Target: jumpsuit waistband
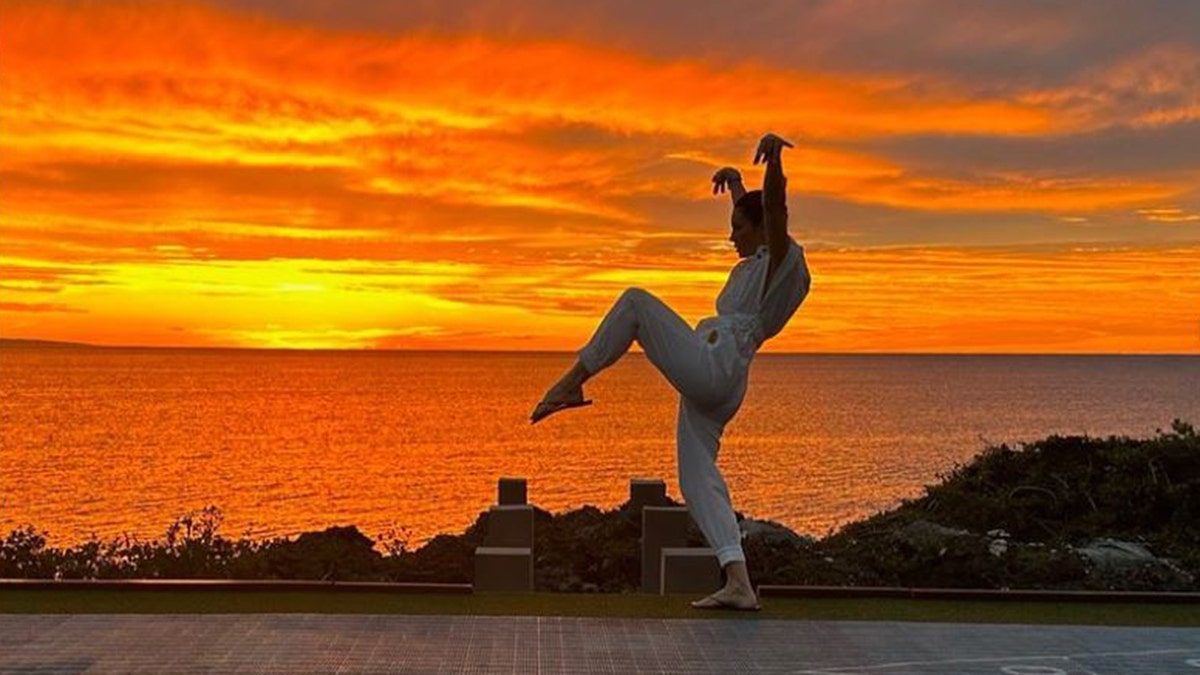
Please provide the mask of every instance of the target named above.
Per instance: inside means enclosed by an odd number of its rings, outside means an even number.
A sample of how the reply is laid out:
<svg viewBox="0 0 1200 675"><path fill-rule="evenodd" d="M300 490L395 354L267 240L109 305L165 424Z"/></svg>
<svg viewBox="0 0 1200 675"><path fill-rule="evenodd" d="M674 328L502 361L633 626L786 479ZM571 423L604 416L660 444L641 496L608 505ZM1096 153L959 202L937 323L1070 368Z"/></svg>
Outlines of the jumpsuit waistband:
<svg viewBox="0 0 1200 675"><path fill-rule="evenodd" d="M730 313L704 318L697 324L696 331L704 335L706 343L716 344L722 335L731 335L741 355L748 359L752 357L764 340L765 332L761 319L758 315L745 313Z"/></svg>

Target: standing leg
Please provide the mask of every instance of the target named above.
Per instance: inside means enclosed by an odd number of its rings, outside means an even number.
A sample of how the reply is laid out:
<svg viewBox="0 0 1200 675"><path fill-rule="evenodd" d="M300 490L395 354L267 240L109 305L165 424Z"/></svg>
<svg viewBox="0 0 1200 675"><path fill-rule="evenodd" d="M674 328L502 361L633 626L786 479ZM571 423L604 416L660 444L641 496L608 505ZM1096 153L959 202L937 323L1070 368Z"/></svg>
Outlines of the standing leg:
<svg viewBox="0 0 1200 675"><path fill-rule="evenodd" d="M757 608L757 601L746 570L744 553L741 546L741 535L731 503L730 493L716 463L722 433L729 416L702 410L686 398L681 398L677 426L678 469L680 488L690 513L716 554L718 562L725 571L726 583L722 589L693 605L700 608L722 606L744 609Z"/></svg>
<svg viewBox="0 0 1200 675"><path fill-rule="evenodd" d="M740 544L740 532L732 506L729 490L716 464L723 424L706 416L684 397L680 399L677 425L677 454L680 489L692 516L714 550L722 567L733 561L744 561L745 557Z"/></svg>

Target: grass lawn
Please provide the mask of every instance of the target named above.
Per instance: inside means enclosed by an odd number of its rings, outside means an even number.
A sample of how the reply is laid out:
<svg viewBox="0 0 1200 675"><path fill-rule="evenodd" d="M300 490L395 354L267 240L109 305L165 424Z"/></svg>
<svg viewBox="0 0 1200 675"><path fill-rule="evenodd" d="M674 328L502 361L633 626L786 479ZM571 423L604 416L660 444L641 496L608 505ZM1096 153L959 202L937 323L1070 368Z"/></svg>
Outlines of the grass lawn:
<svg viewBox="0 0 1200 675"><path fill-rule="evenodd" d="M436 614L672 618L707 618L953 622L972 623L1079 624L1099 625L1200 626L1200 608L1192 604L1080 603L837 598L764 598L761 612L700 611L687 605L696 595L660 596L633 594L479 593L473 595L300 591L236 591L20 590L0 589L0 613L305 613Z"/></svg>

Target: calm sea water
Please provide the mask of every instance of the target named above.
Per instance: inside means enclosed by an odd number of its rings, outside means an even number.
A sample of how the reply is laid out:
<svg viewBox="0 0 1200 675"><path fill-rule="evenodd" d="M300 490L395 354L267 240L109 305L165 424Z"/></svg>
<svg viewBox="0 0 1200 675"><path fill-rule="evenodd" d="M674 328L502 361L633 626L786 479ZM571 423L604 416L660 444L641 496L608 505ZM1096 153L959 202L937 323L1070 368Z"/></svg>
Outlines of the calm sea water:
<svg viewBox="0 0 1200 675"><path fill-rule="evenodd" d="M663 477L676 498L674 427L677 395L641 353L632 353L586 385L594 406L562 412L533 427L526 418L541 394L572 362L569 354L5 348L0 356L0 530L28 522L49 530L54 544L127 533L156 538L180 514L213 503L225 511L224 533L260 538L353 523L371 537L394 530L418 544L439 532L459 532L494 501L497 476L527 476L531 501L554 512L592 503L606 509L626 499L629 477ZM1049 434L1149 435L1178 418L1200 423L1200 356L1012 356L758 355L742 409L727 429L719 460L738 509L750 517L773 519L814 536L923 492L922 487L992 443L1033 440Z"/></svg>

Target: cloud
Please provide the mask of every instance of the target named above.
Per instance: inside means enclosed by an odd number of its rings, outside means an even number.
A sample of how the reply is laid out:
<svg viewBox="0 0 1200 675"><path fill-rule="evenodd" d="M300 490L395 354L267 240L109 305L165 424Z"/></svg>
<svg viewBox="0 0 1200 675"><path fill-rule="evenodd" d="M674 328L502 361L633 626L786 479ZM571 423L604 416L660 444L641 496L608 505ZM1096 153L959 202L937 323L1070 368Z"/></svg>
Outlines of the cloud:
<svg viewBox="0 0 1200 675"><path fill-rule="evenodd" d="M749 163L754 139L770 128L798 142L786 156L793 232L833 274L860 265L867 284L846 275L816 299L815 331L779 343L797 348L875 348L900 335L894 346L1029 349L1039 338L1000 327L1054 323L1023 279L1003 270L1025 259L984 245L1036 249L1046 242L1127 243L1165 264L1199 238L1196 145L1200 58L1190 4L971 3L816 0L739 7L620 2L327 3L303 1L240 3L14 3L0 24L0 239L0 292L5 302L84 308L88 313L12 311L4 330L112 341L325 345L567 346L584 335L625 285L652 286L691 320L707 314L731 263L727 199L710 196L708 177L721 164L739 167L752 188L763 174ZM1167 345L1117 317L1129 297L1145 301L1129 255L1110 262L1128 276L1100 329L1043 332L1044 344L1069 348ZM916 288L945 273L962 295L932 292L932 313L913 323L894 308L927 302L918 291L888 295L896 282ZM1104 281L1082 273L1051 302L1061 313ZM906 271L871 267L870 247L908 247L887 261ZM972 316L959 297L995 301L1006 313ZM1193 280L1172 276L1163 294L1190 299ZM994 298L971 286L994 283ZM954 276L975 263L978 277ZM928 253L942 244L957 254Z"/></svg>
<svg viewBox="0 0 1200 675"><path fill-rule="evenodd" d="M87 104L72 125L88 141L88 132L120 127L124 139L140 131L154 135L155 122L143 125L142 117L171 119L170 137L153 136L163 149L184 150L193 132L216 126L229 138L300 142L343 141L368 129L435 138L445 131L491 128L522 119L551 119L628 132L651 132L696 137L763 128L787 109L793 129L816 135L944 128L1028 134L1052 123L1038 108L945 91L908 91L904 80L877 78L838 79L820 73L745 63L719 69L702 60L648 58L634 52L563 40L511 40L484 35L450 36L415 32L392 36L330 32L211 10L198 5L161 5L141 12L128 5L48 5L15 7L5 25L7 101L26 128L61 123L66 106L46 107L47 102ZM75 45L70 56L43 47L46 34ZM220 156L222 146L194 149ZM738 92L739 105L729 105L730 91Z"/></svg>
<svg viewBox="0 0 1200 675"><path fill-rule="evenodd" d="M1200 213L1190 213L1180 208L1174 207L1160 208L1140 209L1136 212L1143 216L1148 220L1153 222L1170 223L1191 223L1200 222Z"/></svg>
<svg viewBox="0 0 1200 675"><path fill-rule="evenodd" d="M452 3L387 0L349 5L315 0L230 0L223 5L310 26L383 35L425 31L441 34L489 34L511 39L562 38L577 42L607 44L664 59L703 57L716 65L752 61L775 64L780 68L860 73L929 74L987 88L1016 81L1045 87L1070 81L1091 67L1104 67L1158 44L1196 44L1200 10L1194 3L1163 0L1131 3L1120 0L1078 0L1048 4L1037 0L962 4L953 0L774 0L733 6L672 0L648 3L631 0L581 0L565 3L548 0L462 0Z"/></svg>
<svg viewBox="0 0 1200 675"><path fill-rule="evenodd" d="M967 171L978 173L1023 173L1042 176L1087 177L1160 176L1196 185L1195 173L1200 170L1193 148L1200 147L1200 120L1151 128L1112 127L1085 133L1024 138L1005 138L975 135L926 134L904 136L853 144L859 151L886 156L899 165L939 175L960 175Z"/></svg>
<svg viewBox="0 0 1200 675"><path fill-rule="evenodd" d="M13 302L0 302L0 312L25 312L34 313L57 312L86 313L87 310L58 303L35 303Z"/></svg>

